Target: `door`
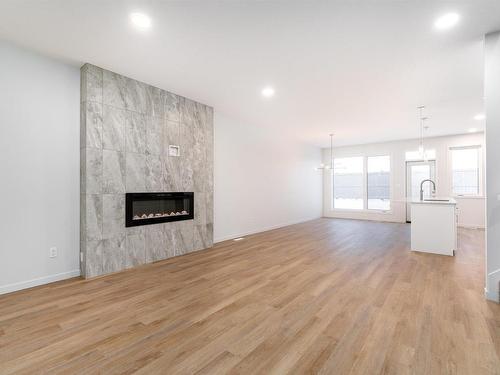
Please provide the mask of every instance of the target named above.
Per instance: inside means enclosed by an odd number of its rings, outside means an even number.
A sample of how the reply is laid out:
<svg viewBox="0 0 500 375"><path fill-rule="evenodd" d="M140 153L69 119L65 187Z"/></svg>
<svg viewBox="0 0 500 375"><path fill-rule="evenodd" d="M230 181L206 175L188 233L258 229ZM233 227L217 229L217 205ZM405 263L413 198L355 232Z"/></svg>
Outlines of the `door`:
<svg viewBox="0 0 500 375"><path fill-rule="evenodd" d="M406 162L406 195L407 199L419 199L420 193L420 183L426 179L431 179L435 182L435 159L430 161L416 161ZM430 196L432 190L431 183L424 183L424 197ZM406 221L411 223L411 203L407 202L406 205Z"/></svg>

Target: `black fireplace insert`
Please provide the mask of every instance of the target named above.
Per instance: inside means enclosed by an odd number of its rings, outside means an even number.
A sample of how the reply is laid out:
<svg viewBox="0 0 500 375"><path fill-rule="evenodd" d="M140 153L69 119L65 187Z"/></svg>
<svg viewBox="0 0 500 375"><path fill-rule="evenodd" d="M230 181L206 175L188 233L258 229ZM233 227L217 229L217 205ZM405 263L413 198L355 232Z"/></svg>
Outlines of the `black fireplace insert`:
<svg viewBox="0 0 500 375"><path fill-rule="evenodd" d="M126 193L126 227L154 224L174 221L189 220L194 218L194 192L160 192L158 193Z"/></svg>

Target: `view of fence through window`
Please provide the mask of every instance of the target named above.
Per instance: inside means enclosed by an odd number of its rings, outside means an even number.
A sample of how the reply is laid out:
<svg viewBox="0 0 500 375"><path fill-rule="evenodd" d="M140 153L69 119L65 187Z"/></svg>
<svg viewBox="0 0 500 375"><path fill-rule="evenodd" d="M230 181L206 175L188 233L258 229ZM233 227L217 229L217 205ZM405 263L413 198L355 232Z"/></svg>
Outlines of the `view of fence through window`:
<svg viewBox="0 0 500 375"><path fill-rule="evenodd" d="M452 169L452 180L453 194L458 195L479 195L479 147L469 147L467 148L463 148L451 149Z"/></svg>
<svg viewBox="0 0 500 375"><path fill-rule="evenodd" d="M364 191L367 192L367 209L390 210L390 156L376 156L367 158L367 185L365 190L364 171L364 157L358 157L334 158L333 185L333 207L339 209L364 209Z"/></svg>
<svg viewBox="0 0 500 375"><path fill-rule="evenodd" d="M390 210L390 156L376 156L367 158L367 192L368 198L367 205L367 209Z"/></svg>
<svg viewBox="0 0 500 375"><path fill-rule="evenodd" d="M349 157L345 158L335 158L334 161L333 182L334 208L347 209L363 209L363 157Z"/></svg>

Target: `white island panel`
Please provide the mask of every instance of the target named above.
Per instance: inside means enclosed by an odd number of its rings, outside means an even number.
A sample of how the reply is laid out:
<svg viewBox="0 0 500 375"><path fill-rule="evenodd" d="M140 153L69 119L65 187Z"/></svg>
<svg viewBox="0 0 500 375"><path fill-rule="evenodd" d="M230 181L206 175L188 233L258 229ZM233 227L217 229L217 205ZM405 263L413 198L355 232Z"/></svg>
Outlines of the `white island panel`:
<svg viewBox="0 0 500 375"><path fill-rule="evenodd" d="M435 202L417 201L412 203L411 243L411 250L415 251L432 253L453 256L457 246L456 206L456 202L451 199L447 202Z"/></svg>

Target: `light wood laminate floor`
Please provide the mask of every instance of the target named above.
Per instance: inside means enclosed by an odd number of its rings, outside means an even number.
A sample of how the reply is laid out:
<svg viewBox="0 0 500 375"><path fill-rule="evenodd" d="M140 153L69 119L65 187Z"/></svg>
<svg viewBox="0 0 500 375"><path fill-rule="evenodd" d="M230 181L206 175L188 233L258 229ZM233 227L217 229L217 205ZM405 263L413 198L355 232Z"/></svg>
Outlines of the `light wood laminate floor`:
<svg viewBox="0 0 500 375"><path fill-rule="evenodd" d="M500 306L484 300L484 232L460 229L458 256L451 257L409 252L409 225L346 220L320 219L251 236L240 242L229 241L217 244L214 248L88 281L73 279L6 295L0 297L0 374L119 374L225 374L307 374L496 374L500 374Z"/></svg>

